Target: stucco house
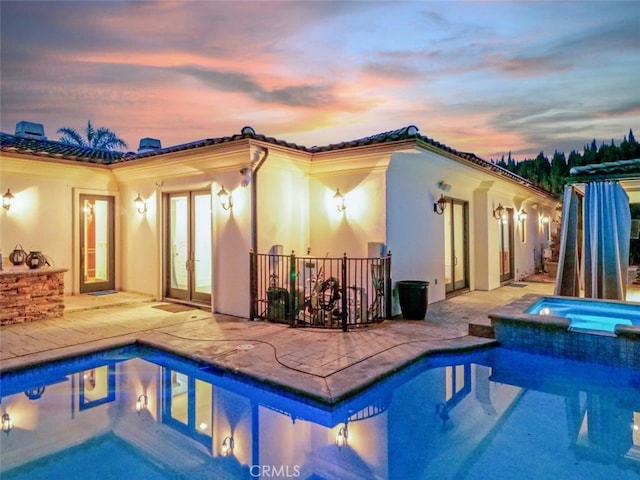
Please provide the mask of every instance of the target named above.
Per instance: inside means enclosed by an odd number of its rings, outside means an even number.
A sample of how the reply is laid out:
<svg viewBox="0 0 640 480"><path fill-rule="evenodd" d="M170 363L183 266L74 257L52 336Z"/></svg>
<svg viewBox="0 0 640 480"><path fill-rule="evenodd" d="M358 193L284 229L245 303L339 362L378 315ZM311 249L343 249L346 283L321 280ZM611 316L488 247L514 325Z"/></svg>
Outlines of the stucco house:
<svg viewBox="0 0 640 480"><path fill-rule="evenodd" d="M15 134L0 134L0 193L12 194L10 208L0 211L0 247L6 258L18 243L27 251L40 250L58 266L69 268L64 277L66 295L111 289L147 294L155 298L194 303L220 313L249 317L249 251L307 254L314 257L368 257L392 251L392 281L412 279L429 281L429 303L471 290L490 290L534 272L542 261L542 251L551 237L558 199L524 179L470 153L459 152L424 135L414 125L347 142L308 148L257 133L246 126L239 133L163 148L156 139L142 139L139 152L126 154L78 148L46 139L42 126L20 121ZM392 311L400 313L395 300Z"/></svg>

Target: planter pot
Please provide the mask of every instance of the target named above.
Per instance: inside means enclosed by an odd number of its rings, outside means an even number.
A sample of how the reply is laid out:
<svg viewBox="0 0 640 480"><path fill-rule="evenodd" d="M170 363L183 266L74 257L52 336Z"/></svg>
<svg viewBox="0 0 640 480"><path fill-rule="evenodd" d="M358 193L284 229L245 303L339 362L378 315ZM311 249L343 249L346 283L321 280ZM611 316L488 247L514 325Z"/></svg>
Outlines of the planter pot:
<svg viewBox="0 0 640 480"><path fill-rule="evenodd" d="M423 320L427 312L428 298L428 292L429 282L413 280L406 280L397 282L400 306L403 318L411 320Z"/></svg>

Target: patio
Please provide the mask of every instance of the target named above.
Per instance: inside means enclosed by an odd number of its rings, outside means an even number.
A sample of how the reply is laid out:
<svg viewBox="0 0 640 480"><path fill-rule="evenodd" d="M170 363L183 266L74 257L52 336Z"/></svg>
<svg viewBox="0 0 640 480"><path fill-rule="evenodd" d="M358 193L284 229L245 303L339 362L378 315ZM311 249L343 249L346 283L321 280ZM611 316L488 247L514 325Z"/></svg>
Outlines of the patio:
<svg viewBox="0 0 640 480"><path fill-rule="evenodd" d="M315 330L265 322L252 322L241 318L216 314L180 305L154 301L147 297L123 292L101 296L82 295L66 297L66 312L62 318L2 327L0 341L1 372L137 342L171 351L204 363L263 382L267 382L316 400L333 403L354 393L423 356L430 353L487 346L495 343L494 339L481 337L490 326L487 312L527 294L549 295L553 290L554 283L517 282L491 291L475 291L429 305L425 321L388 320L377 325L348 332ZM630 298L640 299L640 288L630 285Z"/></svg>

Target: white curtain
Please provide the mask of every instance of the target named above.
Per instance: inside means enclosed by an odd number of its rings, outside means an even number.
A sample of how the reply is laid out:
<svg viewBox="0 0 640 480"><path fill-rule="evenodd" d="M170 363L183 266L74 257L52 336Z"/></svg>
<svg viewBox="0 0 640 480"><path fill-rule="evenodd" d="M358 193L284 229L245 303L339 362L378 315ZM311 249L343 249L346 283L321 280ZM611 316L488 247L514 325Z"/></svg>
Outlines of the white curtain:
<svg viewBox="0 0 640 480"><path fill-rule="evenodd" d="M626 296L627 274L629 259L631 220L628 195L618 182L604 181L587 183L585 193L584 218L584 228L585 236L584 240L585 282L585 297L625 300Z"/></svg>
<svg viewBox="0 0 640 480"><path fill-rule="evenodd" d="M574 186L566 185L564 191L561 231L560 237L561 241L559 253L558 267L554 294L566 296L579 296L580 292L579 273L579 248L581 241L579 233L579 222L581 213L581 198Z"/></svg>

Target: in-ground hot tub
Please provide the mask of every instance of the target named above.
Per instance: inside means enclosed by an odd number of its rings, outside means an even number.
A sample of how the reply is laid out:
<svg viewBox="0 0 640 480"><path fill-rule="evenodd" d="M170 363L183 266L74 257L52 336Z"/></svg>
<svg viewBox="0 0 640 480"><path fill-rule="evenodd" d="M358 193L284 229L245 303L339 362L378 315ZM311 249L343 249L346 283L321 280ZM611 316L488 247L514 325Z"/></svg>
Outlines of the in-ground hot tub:
<svg viewBox="0 0 640 480"><path fill-rule="evenodd" d="M529 294L489 313L496 339L503 347L611 365L640 369L640 303L566 297L544 297Z"/></svg>
<svg viewBox="0 0 640 480"><path fill-rule="evenodd" d="M596 334L615 334L616 325L629 326L640 326L640 305L631 303L615 302L590 299L584 299L561 297L542 297L528 308L525 313L536 315L567 318L570 320L569 329L575 331L583 331Z"/></svg>

